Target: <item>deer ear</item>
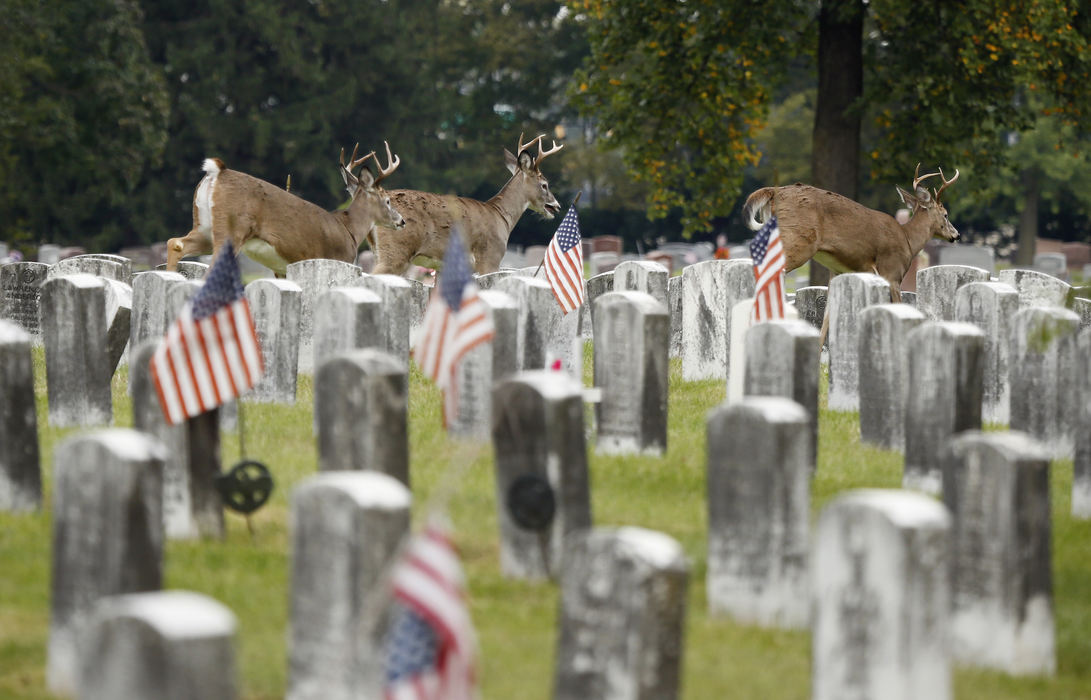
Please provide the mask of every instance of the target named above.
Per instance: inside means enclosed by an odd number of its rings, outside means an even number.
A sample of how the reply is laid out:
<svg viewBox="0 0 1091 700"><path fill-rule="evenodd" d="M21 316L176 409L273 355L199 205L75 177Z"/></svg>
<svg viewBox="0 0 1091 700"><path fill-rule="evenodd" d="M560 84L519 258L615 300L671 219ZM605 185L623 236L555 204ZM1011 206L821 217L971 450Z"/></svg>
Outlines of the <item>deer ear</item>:
<svg viewBox="0 0 1091 700"><path fill-rule="evenodd" d="M916 192L916 198L918 199L921 206L926 206L932 203L932 196L926 188L922 187L917 187Z"/></svg>
<svg viewBox="0 0 1091 700"><path fill-rule="evenodd" d="M518 162L515 156L509 151L506 149L504 150L506 167L513 176L518 168Z"/></svg>
<svg viewBox="0 0 1091 700"><path fill-rule="evenodd" d="M357 179L358 181L359 187L365 190L369 190L373 189L375 183L375 179L370 169L365 166L361 170Z"/></svg>
<svg viewBox="0 0 1091 700"><path fill-rule="evenodd" d="M896 189L903 203L912 210L915 210L919 205L917 198L913 195L904 190L900 186L896 186Z"/></svg>
<svg viewBox="0 0 1091 700"><path fill-rule="evenodd" d="M519 154L518 161L519 167L523 170L529 172L534 169L534 158L528 150L524 150Z"/></svg>
<svg viewBox="0 0 1091 700"><path fill-rule="evenodd" d="M341 175L345 184L346 189L350 195L350 196L354 194L359 185L359 182L356 176L351 173L342 165L340 168Z"/></svg>

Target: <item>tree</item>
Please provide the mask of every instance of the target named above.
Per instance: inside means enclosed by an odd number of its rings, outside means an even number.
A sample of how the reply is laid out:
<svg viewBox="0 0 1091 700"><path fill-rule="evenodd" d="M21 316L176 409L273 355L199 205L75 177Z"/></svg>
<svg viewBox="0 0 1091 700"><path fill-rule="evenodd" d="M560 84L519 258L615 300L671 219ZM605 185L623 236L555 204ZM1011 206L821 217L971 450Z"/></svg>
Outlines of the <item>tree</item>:
<svg viewBox="0 0 1091 700"><path fill-rule="evenodd" d="M975 0L958 4L896 0L825 0L821 3L784 0L758 4L742 0L696 2L587 0L571 3L587 27L592 54L573 82L572 94L582 109L611 131L606 145L621 147L631 174L654 188L647 215L664 216L671 207L679 206L687 233L707 229L714 216L726 216L736 204L744 169L759 158L754 137L766 120L772 93L785 80L790 56L817 50L818 85L812 179L830 188L854 192L857 174L853 164L860 143L861 119L873 120L879 139L867 158L872 177L904 181L917 162L987 170L1011 155L1004 146L1008 133L1031 126L1036 114L1024 92L1040 92L1050 108L1074 122L1089 111L1091 96L1078 88L1091 76L1091 20L1075 0ZM962 194L983 184L962 181ZM862 66L863 82L857 88L856 65Z"/></svg>

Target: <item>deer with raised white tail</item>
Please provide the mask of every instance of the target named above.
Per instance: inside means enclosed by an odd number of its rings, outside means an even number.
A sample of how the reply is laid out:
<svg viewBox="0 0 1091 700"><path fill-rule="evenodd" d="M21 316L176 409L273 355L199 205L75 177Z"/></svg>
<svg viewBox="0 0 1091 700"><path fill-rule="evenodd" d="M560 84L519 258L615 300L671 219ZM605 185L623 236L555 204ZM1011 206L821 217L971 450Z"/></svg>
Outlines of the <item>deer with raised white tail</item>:
<svg viewBox="0 0 1091 700"><path fill-rule="evenodd" d="M307 259L326 258L355 263L360 243L378 227L393 229L404 226L405 221L379 183L398 167L400 160L388 151L388 165L384 168L375 161L380 173L375 177L365 165L357 176L352 171L376 155L374 151L357 160L358 143L347 165L341 152L340 170L352 200L346 210L328 211L270 183L238 171L227 169L219 158L206 159L203 164L205 176L197 186L193 200L193 228L186 236L169 240L167 270L174 270L183 256L218 252L226 240L231 240L236 251L243 252L283 278L288 264Z"/></svg>
<svg viewBox="0 0 1091 700"><path fill-rule="evenodd" d="M368 240L376 254L375 274L404 274L413 259L419 256L442 262L452 227L460 229L477 274L497 271L507 248L508 239L517 221L528 207L551 220L560 209L560 205L550 191L548 182L540 170L541 161L564 147L554 142L550 150L542 149L544 134L523 145L521 133L516 156L505 149L506 164L512 176L496 195L484 202L469 198L409 190L391 190L389 194L394 205L406 218L406 226L396 233L382 236L369 236ZM536 143L539 148L536 156L530 150Z"/></svg>
<svg viewBox="0 0 1091 700"><path fill-rule="evenodd" d="M958 169L949 181L941 171L920 176L918 163L912 186L914 194L896 188L903 202L912 212L907 224L899 224L891 215L871 209L840 195L803 184L761 188L747 198L742 214L749 228L756 231L771 215L776 216L786 260L785 271L790 271L813 259L830 269L834 274L846 272L874 272L889 282L893 302L900 302L901 283L913 260L932 237L955 242L960 234L949 221L946 208L939 201L945 189L959 178ZM940 175L943 185L932 193L920 184L926 179Z"/></svg>

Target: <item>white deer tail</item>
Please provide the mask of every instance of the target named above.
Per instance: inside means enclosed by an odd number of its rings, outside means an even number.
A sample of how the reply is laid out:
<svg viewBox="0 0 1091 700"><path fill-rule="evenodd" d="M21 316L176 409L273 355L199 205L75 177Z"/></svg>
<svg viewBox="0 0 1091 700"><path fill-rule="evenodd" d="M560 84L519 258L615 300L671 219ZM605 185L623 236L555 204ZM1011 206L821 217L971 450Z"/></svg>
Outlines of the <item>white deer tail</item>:
<svg viewBox="0 0 1091 700"><path fill-rule="evenodd" d="M206 158L202 164L202 170L210 177L215 178L224 167L223 161L217 158Z"/></svg>
<svg viewBox="0 0 1091 700"><path fill-rule="evenodd" d="M194 198L194 207L197 217L195 228L201 231L207 238L212 239L212 223L213 193L217 177L224 168L223 161L217 158L206 158L202 164L202 169L206 174L198 185Z"/></svg>
<svg viewBox="0 0 1091 700"><path fill-rule="evenodd" d="M772 212L773 188L767 187L755 191L748 197L744 205L742 214L748 228L755 231L759 230L764 222L768 220ZM760 221L756 216L760 211Z"/></svg>

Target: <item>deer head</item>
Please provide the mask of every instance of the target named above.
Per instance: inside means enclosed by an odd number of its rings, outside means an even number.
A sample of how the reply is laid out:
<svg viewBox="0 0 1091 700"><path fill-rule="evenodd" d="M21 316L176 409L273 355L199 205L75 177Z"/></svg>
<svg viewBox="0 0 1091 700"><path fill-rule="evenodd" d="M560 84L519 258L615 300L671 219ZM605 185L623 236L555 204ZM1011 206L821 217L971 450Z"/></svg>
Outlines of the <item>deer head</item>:
<svg viewBox="0 0 1091 700"><path fill-rule="evenodd" d="M349 209L352 210L360 197L366 198L361 202L369 206L376 212L374 219L375 225L395 229L402 228L405 224L404 218L392 205L389 195L378 185L400 165L400 158L391 154L388 142L384 141L388 159L388 164L385 168L381 166L376 157L376 165L379 172L378 176L373 176L369 168L362 168L359 175L352 173L357 167L376 156L375 150L357 160L356 156L359 146L357 142L347 165L344 160L344 148L340 155L340 171L347 190L352 200Z"/></svg>
<svg viewBox="0 0 1091 700"><path fill-rule="evenodd" d="M521 177L519 184L528 204L529 208L549 219L561 210L561 206L552 194L547 180L540 171L540 164L546 157L563 149L563 144L559 146L554 141L551 150L545 151L542 147L543 134L525 144L522 143L522 134L520 134L517 151L518 157L505 149L506 165L515 180ZM536 157L529 150L536 142L538 146L538 152Z"/></svg>
<svg viewBox="0 0 1091 700"><path fill-rule="evenodd" d="M927 218L932 236L951 242L959 240L960 234L950 222L946 208L940 202L940 197L946 188L958 179L959 173L958 169L950 180L944 178L941 167L938 172L919 176L919 162L914 174L913 187L915 194L911 194L899 187L896 188L903 202L911 211L915 219L919 214ZM932 194L921 184L925 179L939 175L943 183L939 190L934 190Z"/></svg>

